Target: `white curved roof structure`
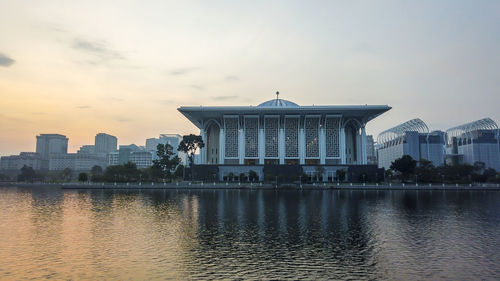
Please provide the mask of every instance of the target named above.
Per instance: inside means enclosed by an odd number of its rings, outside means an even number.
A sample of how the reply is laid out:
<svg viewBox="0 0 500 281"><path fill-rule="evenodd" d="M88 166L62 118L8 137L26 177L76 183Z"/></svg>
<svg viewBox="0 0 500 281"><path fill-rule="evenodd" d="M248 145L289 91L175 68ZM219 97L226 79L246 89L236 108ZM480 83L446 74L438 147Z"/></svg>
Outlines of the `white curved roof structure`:
<svg viewBox="0 0 500 281"><path fill-rule="evenodd" d="M248 115L263 117L267 115L294 115L298 116L315 115L325 116L328 115L335 115L340 116L346 120L353 118L360 122L365 123L373 119L391 109L391 107L384 105L324 105L302 106L290 101L278 98L279 93L277 93L277 98L266 101L256 106L182 106L178 108L178 111L191 121L198 128L204 128L204 122L209 119L222 120L224 116L237 115L241 116Z"/></svg>
<svg viewBox="0 0 500 281"><path fill-rule="evenodd" d="M464 134L467 134L474 131L481 130L493 130L498 129L498 124L497 126L496 122L489 118L485 118L478 120L451 128L446 131L446 133L448 137L448 142L450 142L452 137L458 137Z"/></svg>
<svg viewBox="0 0 500 281"><path fill-rule="evenodd" d="M262 103L257 106L259 107L299 107L299 105L293 102L287 100L276 98L278 99L273 99Z"/></svg>
<svg viewBox="0 0 500 281"><path fill-rule="evenodd" d="M420 118L416 118L384 131L379 134L377 140L379 144L382 144L393 140L398 138L402 136L407 132L412 131L422 133L429 133L429 129L425 123Z"/></svg>

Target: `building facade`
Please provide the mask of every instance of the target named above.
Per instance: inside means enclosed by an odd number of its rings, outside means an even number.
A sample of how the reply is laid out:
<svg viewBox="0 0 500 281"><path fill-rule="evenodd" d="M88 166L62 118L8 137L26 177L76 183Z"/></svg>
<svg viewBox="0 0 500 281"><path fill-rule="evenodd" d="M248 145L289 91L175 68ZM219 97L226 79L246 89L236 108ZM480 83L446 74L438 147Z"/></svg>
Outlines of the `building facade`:
<svg viewBox="0 0 500 281"><path fill-rule="evenodd" d="M306 165L314 166L323 165L367 165L367 148L365 126L369 121L390 109L388 105L334 106L300 106L295 103L277 98L255 106L215 106L179 107L179 111L200 129L205 146L200 152L200 164L223 165Z"/></svg>
<svg viewBox="0 0 500 281"><path fill-rule="evenodd" d="M479 120L451 128L446 131L447 135L447 161L451 163L465 163L473 165L477 162L484 163L485 168L492 168L500 172L500 131L496 123L491 118L485 118L480 120Z"/></svg>
<svg viewBox="0 0 500 281"><path fill-rule="evenodd" d="M375 143L372 135L369 135L368 134L366 144L367 142L367 163L371 165L376 165L378 164L376 151L375 147Z"/></svg>
<svg viewBox="0 0 500 281"><path fill-rule="evenodd" d="M419 161L422 159L430 160L434 166L440 166L444 164L445 152L445 133L441 131L436 131L430 132L426 124L421 120L417 118L406 122L380 133L378 137L377 151L378 165L380 168L389 169L393 161L405 155L409 155L415 160Z"/></svg>
<svg viewBox="0 0 500 281"><path fill-rule="evenodd" d="M93 166L99 166L104 169L107 165L107 160L106 156L96 154L84 153L68 153L66 154L52 154L49 159L49 170L54 171L60 171L69 168L74 171L82 172L86 172L91 170Z"/></svg>
<svg viewBox="0 0 500 281"><path fill-rule="evenodd" d="M93 145L85 145L81 146L77 152L77 153L94 154L95 152L95 146Z"/></svg>
<svg viewBox="0 0 500 281"><path fill-rule="evenodd" d="M150 167L152 164L152 153L148 151L132 151L130 154L129 161L136 164L137 168L141 169L144 168Z"/></svg>
<svg viewBox="0 0 500 281"><path fill-rule="evenodd" d="M31 167L35 170L40 170L41 166L41 159L39 154L34 152L21 152L19 155L3 156L0 159L0 169L7 171L18 171L25 165Z"/></svg>
<svg viewBox="0 0 500 281"><path fill-rule="evenodd" d="M58 134L41 134L35 138L37 138L36 145L36 153L38 153L41 159L41 169L49 169L49 159L52 154L66 154L68 150L68 139L66 136Z"/></svg>
<svg viewBox="0 0 500 281"><path fill-rule="evenodd" d="M95 153L102 153L106 154L117 150L117 138L114 136L104 133L97 133L95 137Z"/></svg>

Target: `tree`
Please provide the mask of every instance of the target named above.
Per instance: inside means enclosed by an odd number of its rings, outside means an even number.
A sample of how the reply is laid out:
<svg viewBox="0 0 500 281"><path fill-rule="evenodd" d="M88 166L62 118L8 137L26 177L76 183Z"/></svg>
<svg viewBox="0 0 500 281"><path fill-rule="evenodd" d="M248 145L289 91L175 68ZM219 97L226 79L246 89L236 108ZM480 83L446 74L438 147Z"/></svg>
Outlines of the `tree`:
<svg viewBox="0 0 500 281"><path fill-rule="evenodd" d="M472 180L473 181L479 181L479 175L475 171L475 167L469 164L463 163L465 164L447 165L441 166L437 168L437 172L441 175L443 181L451 183L468 183Z"/></svg>
<svg viewBox="0 0 500 281"><path fill-rule="evenodd" d="M315 168L315 172L316 180L318 181L322 181L323 179L323 175L325 171L325 168L322 166L316 166Z"/></svg>
<svg viewBox="0 0 500 281"><path fill-rule="evenodd" d="M178 150L179 151L186 153L188 156L189 163L190 167L192 167L194 163L194 153L199 149L203 148L205 145L201 136L192 134L188 135L184 135L182 141L179 143Z"/></svg>
<svg viewBox="0 0 500 281"><path fill-rule="evenodd" d="M345 181L346 171L343 169L341 169L336 171L337 180L341 182Z"/></svg>
<svg viewBox="0 0 500 281"><path fill-rule="evenodd" d="M405 155L398 159L397 159L391 164L390 169L391 169L400 173L402 177L402 181L403 180L407 179L409 175L413 174L417 164L417 161L412 158L412 157L408 155Z"/></svg>
<svg viewBox="0 0 500 281"><path fill-rule="evenodd" d="M68 167L69 168L66 168L64 169L62 174L65 180L71 180L72 174L73 173L72 169Z"/></svg>
<svg viewBox="0 0 500 281"><path fill-rule="evenodd" d="M185 165L179 164L175 170L174 174L176 178L182 178L184 173L184 166Z"/></svg>
<svg viewBox="0 0 500 281"><path fill-rule="evenodd" d="M142 174L137 168L136 163L129 162L122 165L108 166L104 174L104 180L108 182L133 182L138 180Z"/></svg>
<svg viewBox="0 0 500 281"><path fill-rule="evenodd" d="M20 169L21 173L18 177L18 181L27 181L32 182L33 180L36 176L36 174L33 168L29 166L25 165L22 165L24 166Z"/></svg>
<svg viewBox="0 0 500 281"><path fill-rule="evenodd" d="M174 154L172 146L169 144L158 144L156 153L159 159L153 161L153 165L151 171L153 177L169 178L171 176L171 172L178 166L180 162L180 158Z"/></svg>
<svg viewBox="0 0 500 281"><path fill-rule="evenodd" d="M259 179L257 172L253 171L255 170L250 170L249 173L248 177L249 181L258 181Z"/></svg>
<svg viewBox="0 0 500 281"><path fill-rule="evenodd" d="M83 172L81 173L79 173L78 177L78 181L83 182L89 181L88 180L88 174Z"/></svg>
<svg viewBox="0 0 500 281"><path fill-rule="evenodd" d="M101 166L97 165L96 165L92 167L90 172L91 172L92 175L101 175L103 172L103 170Z"/></svg>
<svg viewBox="0 0 500 281"><path fill-rule="evenodd" d="M438 182L439 180L439 176L437 170L431 161L424 159L420 159L418 167L415 168L415 175L416 175L419 182L429 183L432 182Z"/></svg>

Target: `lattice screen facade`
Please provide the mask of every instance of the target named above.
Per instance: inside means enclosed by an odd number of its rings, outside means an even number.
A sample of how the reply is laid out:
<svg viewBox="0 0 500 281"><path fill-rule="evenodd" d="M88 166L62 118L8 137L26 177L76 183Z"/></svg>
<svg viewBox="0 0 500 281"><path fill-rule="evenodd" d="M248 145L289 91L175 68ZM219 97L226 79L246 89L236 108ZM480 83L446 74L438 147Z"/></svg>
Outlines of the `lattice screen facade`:
<svg viewBox="0 0 500 281"><path fill-rule="evenodd" d="M305 120L305 130L306 152L306 158L319 158L319 124L320 118L318 117L306 117Z"/></svg>
<svg viewBox="0 0 500 281"><path fill-rule="evenodd" d="M238 156L238 124L239 120L238 117L226 117L225 119L224 117L225 135L225 158L237 158Z"/></svg>
<svg viewBox="0 0 500 281"><path fill-rule="evenodd" d="M300 118L296 117L286 117L285 120L285 158L299 158L299 149L298 145L299 133L299 122Z"/></svg>
<svg viewBox="0 0 500 281"><path fill-rule="evenodd" d="M326 157L331 158L336 158L340 157L339 136L340 136L339 131L340 118L336 117L327 117L325 122L326 148Z"/></svg>
<svg viewBox="0 0 500 281"><path fill-rule="evenodd" d="M265 144L265 157L268 158L277 158L278 156L278 135L279 123L279 119L277 116L276 118L272 117L266 117L264 122Z"/></svg>
<svg viewBox="0 0 500 281"><path fill-rule="evenodd" d="M259 146L258 138L259 140L258 131L258 126L259 118L254 118L248 117L244 119L245 125L245 157L248 158L258 158L258 144Z"/></svg>

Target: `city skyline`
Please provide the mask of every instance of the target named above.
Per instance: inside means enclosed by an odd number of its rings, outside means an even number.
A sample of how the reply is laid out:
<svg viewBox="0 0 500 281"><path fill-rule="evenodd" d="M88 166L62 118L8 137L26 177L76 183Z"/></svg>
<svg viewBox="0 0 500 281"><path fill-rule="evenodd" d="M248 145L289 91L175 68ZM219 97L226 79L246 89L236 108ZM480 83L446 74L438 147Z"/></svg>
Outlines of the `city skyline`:
<svg viewBox="0 0 500 281"><path fill-rule="evenodd" d="M83 3L54 2L25 4L20 1L7 1L0 4L0 31L3 37L0 53L0 122L3 132L0 137L0 156L34 150L36 134L57 133L70 137L69 151L74 152L83 145L91 143L96 132L106 132L119 138L121 143L142 143L145 139L165 132L183 134L198 132L176 109L184 105L256 105L271 98L278 89L282 98L294 101L300 105L323 104L389 104L393 109L368 125L367 134L375 135L404 121L419 117L433 129L445 130L454 126L487 117L500 121L499 105L500 38L494 35L500 33L500 2L484 1L480 5L463 1L404 3L393 1L378 3L325 3L275 2L229 3L223 2L147 3L128 1L119 6L88 1Z"/></svg>

